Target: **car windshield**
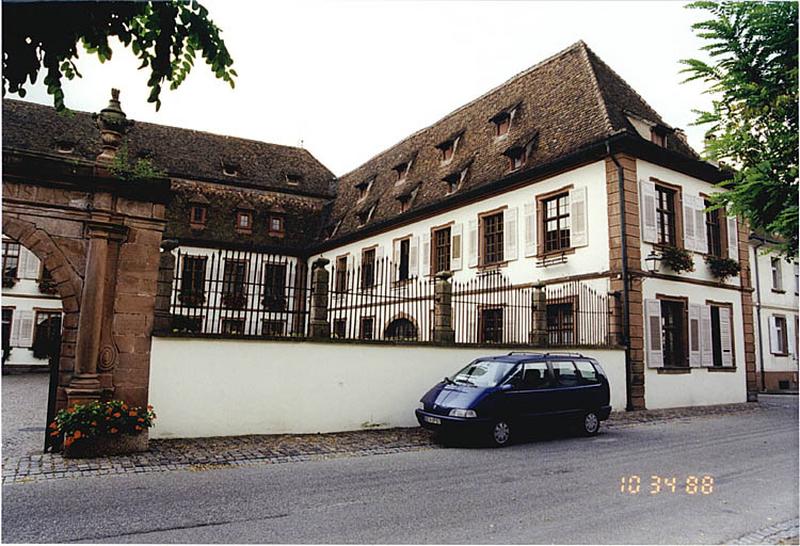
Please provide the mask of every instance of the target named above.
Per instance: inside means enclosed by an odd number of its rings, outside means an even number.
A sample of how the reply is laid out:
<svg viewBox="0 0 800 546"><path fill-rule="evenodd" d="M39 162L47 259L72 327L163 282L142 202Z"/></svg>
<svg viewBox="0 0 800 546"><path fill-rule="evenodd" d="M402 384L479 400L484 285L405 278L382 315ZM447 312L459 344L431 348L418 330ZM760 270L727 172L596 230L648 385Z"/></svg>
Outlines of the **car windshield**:
<svg viewBox="0 0 800 546"><path fill-rule="evenodd" d="M482 387L492 387L497 385L515 365L515 363L495 360L476 360L465 367L453 376L451 379L454 383Z"/></svg>

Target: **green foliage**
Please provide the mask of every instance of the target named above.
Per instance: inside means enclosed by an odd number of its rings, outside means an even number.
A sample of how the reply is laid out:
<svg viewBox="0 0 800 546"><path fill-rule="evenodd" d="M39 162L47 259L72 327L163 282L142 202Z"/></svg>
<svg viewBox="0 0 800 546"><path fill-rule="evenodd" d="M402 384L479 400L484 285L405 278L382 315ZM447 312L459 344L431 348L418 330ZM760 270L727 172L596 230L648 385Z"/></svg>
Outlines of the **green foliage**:
<svg viewBox="0 0 800 546"><path fill-rule="evenodd" d="M189 74L199 53L216 77L225 81L233 88L236 74L232 67L233 62L220 35L220 30L208 17L208 11L195 0L163 0L158 1L58 2L8 2L3 4L3 92L17 93L24 98L26 82L35 83L40 70L45 70L44 82L57 110L65 110L62 76L70 80L81 76L75 64L79 42L87 52L96 55L101 62L111 59L112 51L108 42L109 37L116 37L141 60L140 69L150 69L148 84L150 91L148 102L154 102L157 111L160 107L160 92L167 81L171 90L177 88Z"/></svg>
<svg viewBox="0 0 800 546"><path fill-rule="evenodd" d="M120 179L130 182L165 177L165 172L157 168L151 160L146 158L139 158L134 162L130 162L127 146L123 144L118 151L112 163L109 167L111 174Z"/></svg>
<svg viewBox="0 0 800 546"><path fill-rule="evenodd" d="M665 246L661 248L661 261L672 270L677 273L694 271L694 264L692 255L688 250L672 246Z"/></svg>
<svg viewBox="0 0 800 546"><path fill-rule="evenodd" d="M798 2L722 2L698 1L687 7L707 11L713 18L693 25L697 35L708 42L703 47L712 59L709 63L695 59L682 60L689 80L700 80L710 85L706 91L714 95L712 112L697 111L696 125L708 125L706 155L711 159L729 164L737 169L732 178L720 184L731 191L716 195L715 205L747 219L754 230L779 237L783 241L778 250L790 259L798 254Z"/></svg>
<svg viewBox="0 0 800 546"><path fill-rule="evenodd" d="M146 408L136 407L132 408L119 399L102 402L93 402L87 405L77 404L71 408L59 411L54 420L49 426L51 436L59 438L67 447L75 441L82 439L104 435L133 434L139 433L153 426L156 416L151 405Z"/></svg>
<svg viewBox="0 0 800 546"><path fill-rule="evenodd" d="M740 265L738 261L728 258L724 258L712 255L706 255L705 260L712 274L723 282L729 277L733 277L738 276L740 269Z"/></svg>

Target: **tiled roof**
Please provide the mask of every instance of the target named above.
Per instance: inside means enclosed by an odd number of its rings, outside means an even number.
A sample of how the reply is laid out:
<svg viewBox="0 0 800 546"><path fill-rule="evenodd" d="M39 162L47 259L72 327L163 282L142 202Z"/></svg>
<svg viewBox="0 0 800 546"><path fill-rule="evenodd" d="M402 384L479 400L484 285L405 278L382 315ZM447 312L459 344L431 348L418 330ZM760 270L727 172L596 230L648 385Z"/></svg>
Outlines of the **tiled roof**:
<svg viewBox="0 0 800 546"><path fill-rule="evenodd" d="M693 159L698 159L697 154L671 130L655 111L623 80L604 63L581 41L539 63L424 129L413 134L339 179L337 196L328 222L332 225L342 221L335 238L348 235L377 223L413 215L415 210L443 201L470 190L497 182L510 173L510 162L505 152L533 141L531 152L523 171L552 162L613 135L623 132L639 135L625 116L629 112L667 129L667 148ZM407 180L421 183L410 211L401 214L401 205L398 199L396 166L414 155ZM374 176L375 180L367 198L373 201L382 196L369 224L359 229L357 214L358 191L356 185ZM493 121L498 114L512 109L514 114L509 134L498 139ZM460 135L454 156L447 164L441 161L441 151L437 146ZM442 179L456 177L466 164L468 168L466 179L456 193L448 196L448 183Z"/></svg>
<svg viewBox="0 0 800 546"><path fill-rule="evenodd" d="M136 121L126 136L129 157L133 159L147 157L159 168L175 178L211 181L231 186L251 186L255 188L322 196L332 196L332 182L335 176L305 149L274 144L186 129ZM51 107L15 100L3 99L3 146L43 153L57 155L57 147L74 148L71 154L61 154L66 158L77 157L93 161L100 152L100 135L91 114L84 112L60 115ZM224 175L223 166L235 167L236 176ZM300 180L296 186L288 184L287 176L299 176Z"/></svg>

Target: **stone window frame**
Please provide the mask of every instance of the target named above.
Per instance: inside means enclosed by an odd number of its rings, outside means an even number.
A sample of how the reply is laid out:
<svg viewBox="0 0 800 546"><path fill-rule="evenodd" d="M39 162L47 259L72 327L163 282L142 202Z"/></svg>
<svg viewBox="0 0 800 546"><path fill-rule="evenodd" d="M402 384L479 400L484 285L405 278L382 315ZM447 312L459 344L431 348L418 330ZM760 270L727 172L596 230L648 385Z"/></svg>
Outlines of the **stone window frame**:
<svg viewBox="0 0 800 546"><path fill-rule="evenodd" d="M705 300L705 305L709 307L726 308L729 310L729 323L731 346L731 358L732 366L725 366L721 364L718 367L713 361L713 333L714 329L713 322L713 315L711 315L712 319L709 328L711 329L712 341L712 366L705 369L722 370L730 370L736 368L736 347L734 331L734 307L732 302L725 302L708 299ZM722 347L720 347L720 351L722 352Z"/></svg>
<svg viewBox="0 0 800 546"><path fill-rule="evenodd" d="M710 256L715 256L721 258L730 258L738 261L738 256L729 256L727 240L728 242L728 237L727 216L723 214L725 209L720 208L705 212L705 225L706 231L707 247L704 254ZM711 247L712 243L711 233L714 228L714 223L712 220L712 215L715 216L718 223L720 252L718 254L712 251ZM709 195L701 193L700 196L704 201L704 205L708 209L711 204Z"/></svg>
<svg viewBox="0 0 800 546"><path fill-rule="evenodd" d="M19 279L19 265L21 249L21 243L10 238L4 238L2 241L2 271L3 279ZM15 264L13 268L14 272L13 276L7 275L6 272L9 267L7 264L12 257L15 261ZM10 252L11 248L16 248L15 252Z"/></svg>
<svg viewBox="0 0 800 546"><path fill-rule="evenodd" d="M664 340L663 325L664 317L663 304L661 310L661 321L660 326L661 344L663 353L662 360L662 365L659 369L684 371L689 374L693 368L690 365L689 317L689 301L688 297L663 294L656 294L655 299L661 303L665 301L682 304L683 308L682 317L683 322L682 333L682 347L684 354L685 366L681 365L677 366L671 363L667 364L666 359L666 344Z"/></svg>
<svg viewBox="0 0 800 546"><path fill-rule="evenodd" d="M536 209L535 222L537 223L536 236L536 247L537 251L536 258L545 258L552 255L571 254L575 252L576 247L573 246L572 232L571 231L572 227L570 221L570 246L555 250L545 251L545 235L546 231L545 206L546 202L563 194L566 194L568 198L571 190L575 189L574 184L569 184L557 189L536 195ZM571 202L568 208L571 217Z"/></svg>
<svg viewBox="0 0 800 546"><path fill-rule="evenodd" d="M672 246L683 249L685 246L683 235L683 203L682 186L666 182L651 176L650 181L654 183L655 187L656 205L656 237L659 238L659 212L658 193L659 187L669 190L673 192L674 222L675 239L672 244L661 242L653 243L655 248L662 248L666 246Z"/></svg>
<svg viewBox="0 0 800 546"><path fill-rule="evenodd" d="M430 243L429 274L434 275L442 271L448 271L452 262L452 230L455 225L455 221L451 221L446 224L435 226L430 229ZM447 231L446 243L448 260L447 267L444 269L437 268L437 261L438 257L437 250L437 234Z"/></svg>
<svg viewBox="0 0 800 546"><path fill-rule="evenodd" d="M410 271L411 271L411 262L410 258L411 250L411 243L412 235L405 235L405 236L394 238L392 241L392 252L398 244L399 246L399 261L392 265L394 265L396 273L392 277L394 285L399 286L409 283L412 279ZM406 278L401 278L403 257L403 243L407 243L406 274Z"/></svg>
<svg viewBox="0 0 800 546"><path fill-rule="evenodd" d="M201 229L205 227L207 223L208 210L208 206L203 204L190 204L189 216L190 226L193 229ZM198 221L196 212L200 211L200 218Z"/></svg>
<svg viewBox="0 0 800 546"><path fill-rule="evenodd" d="M374 315L360 317L359 324L359 339L364 340L375 340L375 331L376 319ZM371 324L369 329L366 328L367 324Z"/></svg>
<svg viewBox="0 0 800 546"><path fill-rule="evenodd" d="M479 252L478 261L478 268L495 268L507 265L509 263L504 254L504 246L505 242L504 237L505 212L509 207L505 205L500 207L484 212L478 214L478 237L479 241L478 248ZM491 262L487 262L487 249L486 247L487 243L485 229L486 218L500 215L499 223L501 239L499 244L500 260Z"/></svg>
<svg viewBox="0 0 800 546"><path fill-rule="evenodd" d="M365 290L374 288L377 284L376 270L377 266L377 251L378 245L376 244L361 249L361 260L359 266L360 275L359 284L360 289ZM367 270L367 262L365 258L371 252L371 268ZM367 275L367 271L369 271L371 277L368 279ZM371 280L371 283L368 284L366 280Z"/></svg>
<svg viewBox="0 0 800 546"><path fill-rule="evenodd" d="M478 342L481 344L502 344L505 333L505 307L502 305L479 305L477 310L478 320ZM487 312L494 312L499 310L499 316L492 319L500 327L490 328L484 315ZM500 339L496 341L487 341L487 334L490 330L495 332L499 331Z"/></svg>
<svg viewBox="0 0 800 546"><path fill-rule="evenodd" d="M244 234L251 234L253 230L253 220L254 216L252 210L245 210L241 209L236 211L236 232ZM248 218L247 225L242 227L242 218Z"/></svg>
<svg viewBox="0 0 800 546"><path fill-rule="evenodd" d="M270 213L268 217L268 236L273 237L283 238L285 235L285 216L282 214L274 213ZM277 220L279 223L279 229L274 229L273 223Z"/></svg>
<svg viewBox="0 0 800 546"><path fill-rule="evenodd" d="M347 281L348 269L348 261L349 253L339 255L335 258L334 267L334 291L338 293L343 293L348 291ZM343 262L344 267L341 267Z"/></svg>
<svg viewBox="0 0 800 546"><path fill-rule="evenodd" d="M548 335L548 341L551 345L562 346L578 345L579 325L579 297L576 295L569 295L560 297L547 301L545 308L545 323ZM551 330L549 321L550 317L550 306L563 306L568 304L571 309L572 324L570 330L567 330L561 322L552 332L558 332L560 338L562 333L571 331L573 340L571 344L560 341L554 343L551 339Z"/></svg>
<svg viewBox="0 0 800 546"><path fill-rule="evenodd" d="M775 323L776 329L778 326L778 320L782 321L782 326L779 331L779 340L782 344L781 350L779 352L777 346L774 351L770 348L770 354L777 356L789 356L789 347L788 324L788 320L785 314L771 314ZM772 335L770 331L768 335Z"/></svg>

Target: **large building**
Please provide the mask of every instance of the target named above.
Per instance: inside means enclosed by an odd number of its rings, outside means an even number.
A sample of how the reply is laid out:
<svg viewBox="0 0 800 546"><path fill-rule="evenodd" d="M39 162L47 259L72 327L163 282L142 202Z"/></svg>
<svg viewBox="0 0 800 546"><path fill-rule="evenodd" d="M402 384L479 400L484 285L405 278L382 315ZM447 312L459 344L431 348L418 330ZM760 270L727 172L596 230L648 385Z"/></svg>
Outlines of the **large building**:
<svg viewBox="0 0 800 546"><path fill-rule="evenodd" d="M533 321L531 300L536 290L546 291L546 346L625 346L625 389L628 409L740 402L757 390L748 231L723 211L706 212L706 201L728 175L693 152L681 130L671 126L584 44L579 41L412 135L338 179L305 150L138 122L125 135L123 166L144 162L166 173L173 189L165 238L174 239L177 262L172 297L173 331L202 335L301 336L307 334L309 271L324 257L331 275L331 336L367 339L429 339L433 321L432 278L446 271L452 275L455 344L528 345ZM93 160L101 151L98 131L89 113L64 117L43 106L4 99L4 159L19 156ZM7 310L4 298L4 322L22 320L16 308ZM9 338L12 359L21 341Z"/></svg>

